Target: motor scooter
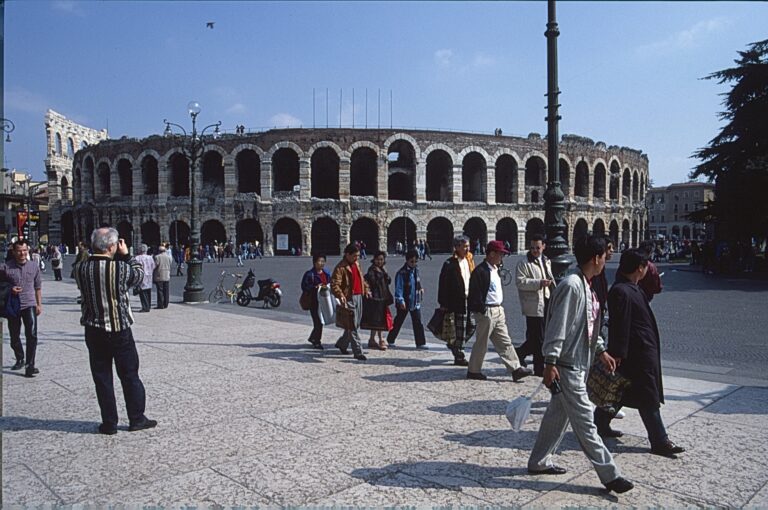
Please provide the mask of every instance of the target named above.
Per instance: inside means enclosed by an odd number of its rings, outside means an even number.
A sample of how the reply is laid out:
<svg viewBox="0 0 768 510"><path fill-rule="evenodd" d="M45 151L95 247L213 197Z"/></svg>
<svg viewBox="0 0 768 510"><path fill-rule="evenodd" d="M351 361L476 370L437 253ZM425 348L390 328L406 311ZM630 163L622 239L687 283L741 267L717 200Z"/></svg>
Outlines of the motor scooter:
<svg viewBox="0 0 768 510"><path fill-rule="evenodd" d="M275 308L280 306L282 293L279 283L270 278L257 281L252 269L249 269L248 273L236 297L236 304L244 307L249 305L251 301L263 301L263 308L267 308L271 307ZM251 290L257 282L258 284L258 294L254 296Z"/></svg>

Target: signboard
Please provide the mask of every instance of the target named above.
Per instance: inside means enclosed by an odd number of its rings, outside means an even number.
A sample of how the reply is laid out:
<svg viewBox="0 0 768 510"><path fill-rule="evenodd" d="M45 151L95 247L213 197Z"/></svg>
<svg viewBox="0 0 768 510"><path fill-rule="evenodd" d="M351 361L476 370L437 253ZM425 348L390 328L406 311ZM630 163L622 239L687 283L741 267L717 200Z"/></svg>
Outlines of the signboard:
<svg viewBox="0 0 768 510"><path fill-rule="evenodd" d="M277 234L276 237L277 250L289 250L289 238L288 234Z"/></svg>
<svg viewBox="0 0 768 510"><path fill-rule="evenodd" d="M39 211L34 211L18 210L16 214L17 218L16 217L17 230L19 238L30 239L30 234L38 234L37 230L39 223Z"/></svg>

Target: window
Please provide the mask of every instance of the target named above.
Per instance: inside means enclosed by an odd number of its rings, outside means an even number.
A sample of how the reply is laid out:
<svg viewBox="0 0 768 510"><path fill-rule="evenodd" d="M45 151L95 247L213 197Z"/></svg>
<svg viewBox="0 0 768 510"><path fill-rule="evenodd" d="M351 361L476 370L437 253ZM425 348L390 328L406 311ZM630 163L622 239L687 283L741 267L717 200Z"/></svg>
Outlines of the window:
<svg viewBox="0 0 768 510"><path fill-rule="evenodd" d="M665 221L665 217L663 214L661 217L661 222L664 223Z"/></svg>
<svg viewBox="0 0 768 510"><path fill-rule="evenodd" d="M687 212L689 211L689 205L690 204L686 203L684 205L684 211Z"/></svg>
<svg viewBox="0 0 768 510"><path fill-rule="evenodd" d="M676 214L678 211L678 204L674 204L673 212L674 211Z"/></svg>
<svg viewBox="0 0 768 510"><path fill-rule="evenodd" d="M655 216L652 215L651 218L651 223L655 223Z"/></svg>
<svg viewBox="0 0 768 510"><path fill-rule="evenodd" d="M674 221L678 221L678 216L676 213L674 216Z"/></svg>
<svg viewBox="0 0 768 510"><path fill-rule="evenodd" d="M679 201L679 197L680 198L678 194L675 194L674 196L674 200L677 201Z"/></svg>
<svg viewBox="0 0 768 510"><path fill-rule="evenodd" d="M686 191L683 196L685 197L683 198L687 198L689 197L689 193Z"/></svg>

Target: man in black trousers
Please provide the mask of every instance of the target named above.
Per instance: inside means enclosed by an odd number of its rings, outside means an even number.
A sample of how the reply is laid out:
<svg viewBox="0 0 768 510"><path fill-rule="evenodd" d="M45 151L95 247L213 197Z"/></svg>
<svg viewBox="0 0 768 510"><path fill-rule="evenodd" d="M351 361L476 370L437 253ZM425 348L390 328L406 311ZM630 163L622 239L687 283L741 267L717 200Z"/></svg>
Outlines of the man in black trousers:
<svg viewBox="0 0 768 510"><path fill-rule="evenodd" d="M139 377L139 359L130 327L134 321L127 292L141 282L144 276L142 265L129 255L124 239L119 239L116 229L105 227L94 230L91 237L92 255L76 267L75 276L83 297L81 323L85 328L85 339L89 352L90 365L103 421L97 431L102 434L112 435L117 433L118 416L113 384L112 367L113 360L122 385L129 421L129 431L136 431L155 427L158 421L148 419L145 415L145 389Z"/></svg>

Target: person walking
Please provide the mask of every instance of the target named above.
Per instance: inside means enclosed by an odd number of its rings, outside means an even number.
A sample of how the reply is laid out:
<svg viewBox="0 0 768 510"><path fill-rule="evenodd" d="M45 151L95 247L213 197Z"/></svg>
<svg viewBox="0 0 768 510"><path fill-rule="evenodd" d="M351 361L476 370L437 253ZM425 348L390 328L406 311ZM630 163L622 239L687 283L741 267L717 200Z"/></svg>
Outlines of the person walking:
<svg viewBox="0 0 768 510"><path fill-rule="evenodd" d="M629 249L622 254L616 280L609 293L608 302L610 316L608 353L616 360L617 372L630 380L632 384L623 392L622 401L614 408L628 407L637 409L646 429L651 447L651 453L671 458L677 458L676 454L684 452L684 448L675 444L669 439L660 412L660 405L664 403L661 363L660 336L655 316L643 292L638 285L647 272L648 256L643 249ZM609 427L614 414L604 408L595 408L594 417L598 433L603 437L622 437L622 433Z"/></svg>
<svg viewBox="0 0 768 510"><path fill-rule="evenodd" d="M335 345L342 354L348 354L347 348L351 345L355 359L362 361L367 359L362 350L358 329L361 321L363 296L371 297L368 286L363 277L359 262L359 251L353 242L345 247L343 258L334 269L331 278L331 291L341 304L337 307L336 320L336 325L344 330L344 334Z"/></svg>
<svg viewBox="0 0 768 510"><path fill-rule="evenodd" d="M582 450L593 465L602 484L611 491L622 493L632 489L634 485L622 476L611 454L602 441L593 420L593 408L587 394L586 381L593 357L597 356L610 372L615 370L616 362L604 349L602 340L599 335L600 305L591 288L590 281L603 270L605 262L605 242L602 236L591 235L575 240L573 250L579 266L557 286L552 296L547 316L543 349L545 364L543 381L553 394L544 416L528 461L528 470L531 474L554 475L566 474L567 470L553 463L553 457L561 442L570 423Z"/></svg>
<svg viewBox="0 0 768 510"><path fill-rule="evenodd" d="M0 266L0 280L12 284L11 292L19 298L20 310L18 316L7 318L11 347L15 353L16 363L10 368L14 370L25 368L24 376L30 378L39 373L39 369L35 367L38 338L38 318L43 311L42 302L41 271L39 266L28 259L29 247L26 240L21 239L14 242L12 246L13 258ZM21 326L23 322L24 327L26 346L26 355L20 339Z"/></svg>
<svg viewBox="0 0 768 510"><path fill-rule="evenodd" d="M89 360L102 420L97 432L107 435L117 434L118 415L113 382L113 362L122 386L129 423L128 430L132 432L157 427L157 421L149 419L144 415L146 399L144 386L139 376L139 359L131 329L134 320L129 301L128 291L141 283L145 276L142 264L130 256L124 239L119 239L116 229L107 227L94 230L91 237L91 244L94 254L76 268L76 278L84 297L80 323L85 327L85 340L89 353Z"/></svg>
<svg viewBox="0 0 768 510"><path fill-rule="evenodd" d="M157 309L164 309L168 307L169 301L169 286L172 261L171 257L167 250L166 246L160 245L158 249L158 254L154 256L155 268L154 267L153 279L156 287L157 297Z"/></svg>
<svg viewBox="0 0 768 510"><path fill-rule="evenodd" d="M139 294L141 305L141 312L149 312L151 308L151 298L153 273L155 266L154 258L147 254L147 245L142 243L139 247L136 259L142 266L143 270L143 278L139 285Z"/></svg>
<svg viewBox="0 0 768 510"><path fill-rule="evenodd" d="M462 235L453 239L453 255L444 262L440 272L438 288L438 303L445 312L453 314L455 327L455 336L449 347L454 355L454 365L465 366L469 365L464 352L464 343L474 332L476 327L472 315L467 313L467 299L469 292L470 277L475 267L474 260L469 248L469 239Z"/></svg>
<svg viewBox="0 0 768 510"><path fill-rule="evenodd" d="M319 316L317 292L320 287L329 285L331 281L331 274L324 268L326 261L326 256L321 254L315 254L313 257L313 267L304 274L301 281L301 286L302 292L309 294L310 303L310 307L309 311L313 322L313 328L309 336L308 340L315 349L323 350L322 342L323 324Z"/></svg>
<svg viewBox="0 0 768 510"><path fill-rule="evenodd" d="M414 333L416 349L427 349L425 335L421 317L421 305L423 294L423 289L418 268L419 255L416 249L409 249L405 255L406 262L396 274L395 279L395 292L394 299L397 311L392 329L388 332L387 342L390 347L394 345L406 317L410 314Z"/></svg>
<svg viewBox="0 0 768 510"><path fill-rule="evenodd" d="M62 281L62 274L63 258L59 247L55 246L54 245L50 260L51 266L54 273L55 281Z"/></svg>
<svg viewBox="0 0 768 510"><path fill-rule="evenodd" d="M522 365L526 367L525 358L529 355L533 355L534 375L542 377L544 368L544 359L542 353L542 346L544 335L544 323L551 293L556 285L552 272L550 260L543 254L546 247L543 236L539 234L532 234L530 241L530 247L526 257L519 261L516 267L516 284L518 291L522 314L526 317L526 341L515 350Z"/></svg>
<svg viewBox="0 0 768 510"><path fill-rule="evenodd" d="M371 298L363 300L363 315L360 328L371 330L368 345L370 349L386 351L389 346L382 336L382 331L390 331L393 322L389 306L395 301L390 290L391 278L388 274L385 267L386 261L386 254L382 251L376 251L374 255L365 279L371 292ZM378 334L378 343L375 341Z"/></svg>
<svg viewBox="0 0 768 510"><path fill-rule="evenodd" d="M516 382L532 374L530 369L521 365L508 332L503 305L503 286L498 271L504 255L509 254L501 241L495 240L488 243L484 261L475 268L471 275L467 300L468 310L474 314L474 319L477 325L476 339L471 352L466 379L485 380L488 378L481 371L490 338L502 361Z"/></svg>

